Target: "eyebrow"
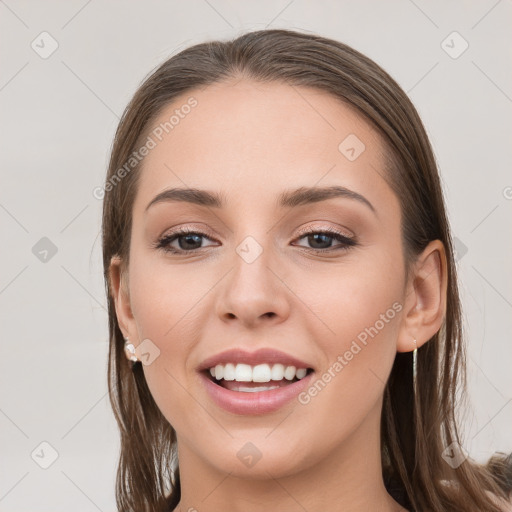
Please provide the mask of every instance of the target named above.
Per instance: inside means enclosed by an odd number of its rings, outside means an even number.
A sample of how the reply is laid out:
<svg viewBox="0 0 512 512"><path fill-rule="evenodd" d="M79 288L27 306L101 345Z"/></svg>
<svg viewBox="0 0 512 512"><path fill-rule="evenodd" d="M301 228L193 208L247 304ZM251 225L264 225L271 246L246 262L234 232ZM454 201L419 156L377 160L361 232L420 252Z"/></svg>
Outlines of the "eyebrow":
<svg viewBox="0 0 512 512"><path fill-rule="evenodd" d="M362 195L343 186L330 186L326 187L301 187L295 190L284 191L278 196L277 203L280 207L291 208L339 197L355 200L367 206L372 212L376 213L374 206ZM222 208L224 204L223 196L215 192L194 188L172 188L163 191L154 197L147 206L145 212L153 205L162 202L186 202L202 206L218 208Z"/></svg>

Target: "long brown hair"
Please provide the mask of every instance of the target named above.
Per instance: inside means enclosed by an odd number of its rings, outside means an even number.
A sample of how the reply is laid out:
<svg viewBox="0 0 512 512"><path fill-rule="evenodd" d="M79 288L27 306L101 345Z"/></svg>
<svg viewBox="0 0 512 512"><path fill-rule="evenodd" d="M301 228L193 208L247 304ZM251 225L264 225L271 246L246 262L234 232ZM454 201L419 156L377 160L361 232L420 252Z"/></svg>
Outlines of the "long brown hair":
<svg viewBox="0 0 512 512"><path fill-rule="evenodd" d="M246 33L231 41L210 41L187 48L163 63L144 80L124 112L114 139L106 182L103 209L103 260L108 302L110 344L108 374L110 400L120 429L121 447L116 483L116 494L119 511L171 511L180 500L179 469L177 465L175 432L159 410L147 386L140 361L130 366L123 351L124 340L117 321L109 276L109 264L114 255L121 257L125 270L128 264L133 204L142 163L127 168L126 164L142 144L153 122L162 110L179 95L229 78L246 77L254 80L317 88L356 108L381 134L387 150L386 178L401 202L402 230L406 269L430 241L439 239L446 248L448 280L446 314L441 330L417 350L417 394L413 389L411 353L397 353L385 391L381 421L382 469L387 490L404 506L417 511L501 511L490 494L506 499L512 486L510 479L510 460L496 454L485 467L468 458L455 469L443 459L443 450L461 444L455 418L456 404L466 395L465 358L461 310L451 236L436 161L426 132L415 108L399 85L375 62L343 43L318 36L287 30L261 30Z"/></svg>

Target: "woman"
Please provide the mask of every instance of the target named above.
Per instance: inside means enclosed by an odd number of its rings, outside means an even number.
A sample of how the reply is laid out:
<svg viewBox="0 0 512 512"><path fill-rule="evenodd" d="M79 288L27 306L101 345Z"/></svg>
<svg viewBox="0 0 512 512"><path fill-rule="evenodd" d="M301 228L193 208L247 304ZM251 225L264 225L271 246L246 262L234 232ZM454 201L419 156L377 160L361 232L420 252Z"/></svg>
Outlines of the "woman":
<svg viewBox="0 0 512 512"><path fill-rule="evenodd" d="M116 133L105 188L103 227L103 256L109 306L110 352L108 373L111 403L120 428L121 448L116 491L120 511L256 511L263 510L506 511L510 481L508 461L496 456L484 467L469 459L459 438L455 417L455 386L464 384L464 344L452 244L436 163L425 131L413 105L393 79L374 62L344 44L318 36L283 30L264 30L245 34L232 41L198 44L167 60L143 82L125 112Z"/></svg>

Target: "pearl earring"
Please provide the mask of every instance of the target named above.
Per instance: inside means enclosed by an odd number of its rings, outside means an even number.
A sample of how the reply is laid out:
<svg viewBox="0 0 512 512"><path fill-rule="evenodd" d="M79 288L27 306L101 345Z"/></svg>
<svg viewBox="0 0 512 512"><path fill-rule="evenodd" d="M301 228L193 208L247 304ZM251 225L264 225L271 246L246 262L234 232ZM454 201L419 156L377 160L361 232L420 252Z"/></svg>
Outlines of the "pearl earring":
<svg viewBox="0 0 512 512"><path fill-rule="evenodd" d="M135 353L135 348L133 344L129 341L128 337L125 337L124 351L127 358L128 359L134 362L135 362L139 361Z"/></svg>

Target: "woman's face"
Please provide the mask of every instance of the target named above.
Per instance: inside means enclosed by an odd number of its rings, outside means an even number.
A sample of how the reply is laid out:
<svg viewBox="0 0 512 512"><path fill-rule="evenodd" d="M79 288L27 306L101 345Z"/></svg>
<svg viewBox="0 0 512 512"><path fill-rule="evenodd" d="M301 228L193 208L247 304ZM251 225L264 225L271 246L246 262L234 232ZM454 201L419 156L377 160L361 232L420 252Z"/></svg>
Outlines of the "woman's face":
<svg viewBox="0 0 512 512"><path fill-rule="evenodd" d="M384 179L383 141L372 127L352 109L324 92L276 83L258 83L244 79L216 84L184 95L168 106L154 124L153 142L144 162L133 210L128 288L130 313L121 324L136 346L141 341L144 375L158 407L177 432L180 459L234 475L261 477L291 475L333 455L360 456L368 446L378 454L380 412L383 392L396 353L406 287L401 238L399 201ZM155 198L167 190L192 188L215 195L221 204L197 204L198 194ZM308 371L305 377L288 369L289 380L279 372L294 363ZM239 380L215 380L207 369L218 362L217 373ZM174 232L184 229L195 234L172 238ZM328 187L338 187L338 193L324 194ZM297 189L314 190L297 196Z"/></svg>

